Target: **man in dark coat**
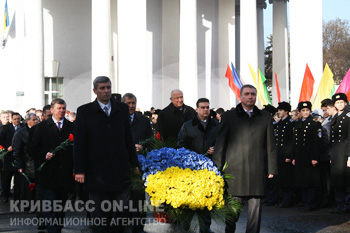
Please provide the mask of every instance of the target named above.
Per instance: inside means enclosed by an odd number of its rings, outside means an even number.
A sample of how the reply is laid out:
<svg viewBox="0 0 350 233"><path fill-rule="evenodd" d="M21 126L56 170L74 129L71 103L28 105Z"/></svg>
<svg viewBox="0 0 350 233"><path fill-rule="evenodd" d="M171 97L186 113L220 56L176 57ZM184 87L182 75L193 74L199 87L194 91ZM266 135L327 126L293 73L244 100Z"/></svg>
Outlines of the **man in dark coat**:
<svg viewBox="0 0 350 233"><path fill-rule="evenodd" d="M28 113L25 118L26 122L25 126L16 131L12 141L14 164L15 167L20 174L24 172L31 181L34 182L35 174L34 162L32 158L31 159L27 153L27 142L29 130L31 128L38 123L38 117L33 113ZM23 175L20 177L21 183L21 200L35 200L35 190L30 190L28 182Z"/></svg>
<svg viewBox="0 0 350 233"><path fill-rule="evenodd" d="M320 160L320 148L322 145L322 134L321 123L314 121L311 115L311 110L312 104L308 101L298 103L298 109L302 116L300 120L296 122L294 127L293 142L294 146L292 154L292 163L295 167L296 187L299 187L301 191L302 199L304 206L298 210L303 211L310 211L316 209L318 205L317 199L317 190L319 190L320 184L320 170L318 164Z"/></svg>
<svg viewBox="0 0 350 233"><path fill-rule="evenodd" d="M135 112L136 109L137 99L135 95L131 93L125 93L122 98L122 102L128 105L131 124L133 135L136 150L139 151L143 149L143 145L137 144L140 142L152 137L153 134L150 122L148 118L140 114ZM140 207L140 201L143 202L145 201L145 191L133 190L131 192L131 197L133 204L134 209L138 210L142 209L142 204ZM143 233L144 226L140 222L136 221L132 227L132 233ZM137 211L138 212L132 213L133 217L137 219L137 218L141 219L146 217L146 213Z"/></svg>
<svg viewBox="0 0 350 233"><path fill-rule="evenodd" d="M219 122L218 122L210 117L209 100L205 98L201 98L197 101L196 106L197 106L196 111L198 115L194 118L184 123L179 133L178 138L178 142L177 147L183 147L190 150L194 151L200 154L207 154L210 159L214 152L214 147L216 140L217 133L219 128ZM200 233L207 233L212 232L210 229L211 219L210 212L207 210L202 210L199 216L200 221Z"/></svg>
<svg viewBox="0 0 350 233"><path fill-rule="evenodd" d="M74 185L73 172L73 153L72 146L68 146L67 148L60 150L56 154L51 153L54 149L69 138L70 134L73 134L74 126L72 123L65 118L66 108L66 102L62 99L54 99L51 103L51 107L52 117L44 121L37 125L30 146L31 157L35 159L40 164L46 162L40 171L40 181L43 194L43 200L49 202L53 207L53 203L58 200L62 202L63 208L68 197L69 192L73 190ZM62 223L65 215L65 211L44 211L44 215L46 219L55 219L60 224L48 224L47 227L48 232L60 232L63 227L60 223Z"/></svg>
<svg viewBox="0 0 350 233"><path fill-rule="evenodd" d="M158 118L158 124L159 130L161 137L165 140L170 139L177 140L178 134L184 122L192 119L197 115L193 108L184 104L183 97L183 91L176 89L171 92L171 99L170 97L171 102L168 106L161 111Z"/></svg>
<svg viewBox="0 0 350 233"><path fill-rule="evenodd" d="M333 118L331 122L331 148L330 152L331 166L331 185L334 189L334 195L337 207L332 213L350 213L350 194L349 190L350 182L350 111L345 107L347 103L347 96L343 93L338 93L332 96L332 100L338 112Z"/></svg>
<svg viewBox="0 0 350 233"><path fill-rule="evenodd" d="M331 199L330 186L330 151L331 125L331 121L337 112L331 99L324 99L321 103L321 107L324 112L324 120L321 124L322 128L322 147L320 157L319 166L320 168L321 194L319 207L322 208L327 207L330 203Z"/></svg>
<svg viewBox="0 0 350 233"><path fill-rule="evenodd" d="M12 123L9 123L4 126L0 134L0 144L9 152L3 157L2 181L2 189L3 195L2 199L5 204L8 200L10 192L11 180L14 175L14 199L17 200L20 198L20 177L13 165L14 160L13 155L12 140L16 130L20 129L21 127L20 121L21 117L19 113L14 112L12 115Z"/></svg>
<svg viewBox="0 0 350 233"><path fill-rule="evenodd" d="M275 134L277 150L278 160L278 169L279 173L277 177L278 181L279 192L281 201L280 202L279 207L284 208L292 206L295 185L294 168L292 164L293 138L293 134L294 120L288 115L291 110L291 105L286 102L280 102L277 107L279 116L281 119L276 125L276 129Z"/></svg>
<svg viewBox="0 0 350 233"><path fill-rule="evenodd" d="M273 128L272 118L270 114L265 111L259 110L255 105L257 92L255 87L251 85L244 85L240 90L241 103L237 105L236 109L227 112L222 115L222 121L214 151L213 160L219 168L222 168L227 161L228 166L225 172L234 176L234 181L227 184L227 193L237 198L235 199L243 204L248 202L248 219L246 232L260 232L261 210L261 198L264 194L264 185L266 180L266 176L270 178L277 174L277 158ZM234 232L236 227L234 222L226 222L226 232ZM265 154L267 159L267 168L265 168Z"/></svg>
<svg viewBox="0 0 350 233"><path fill-rule="evenodd" d="M129 196L130 177L131 167L138 173L138 162L130 122L129 110L126 104L111 100L111 82L109 78L104 76L98 76L93 83L93 91L97 95L97 99L93 102L80 106L77 111L77 117L75 123L74 158L74 169L76 182L84 183L90 200L94 202L94 210L91 214L91 218L102 218L107 220L107 225L103 225L93 226L93 232L123 232L122 222L111 223L112 218L120 217L122 210L119 209L107 211L102 208L101 203L117 201L120 206L127 203ZM111 229L114 227L119 229Z"/></svg>

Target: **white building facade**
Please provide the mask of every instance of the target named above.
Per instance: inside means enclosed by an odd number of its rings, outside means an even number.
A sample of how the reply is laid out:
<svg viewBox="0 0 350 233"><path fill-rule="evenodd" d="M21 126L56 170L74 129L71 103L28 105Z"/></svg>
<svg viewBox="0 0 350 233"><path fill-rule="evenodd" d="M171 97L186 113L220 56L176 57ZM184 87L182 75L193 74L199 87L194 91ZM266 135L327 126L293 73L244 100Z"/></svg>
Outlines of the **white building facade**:
<svg viewBox="0 0 350 233"><path fill-rule="evenodd" d="M185 104L195 107L196 99L203 97L210 99L212 107L228 109L237 105L236 99L229 87L225 76L227 64L233 62L243 82L254 84L248 64L257 72L259 66L264 73L264 51L263 14L267 4L273 4L273 24L274 50L273 71L277 74L282 94L282 101L290 101L295 108L298 97L295 93L299 93L305 67L308 62L317 83L322 74L322 1L302 0L293 0L290 4L285 0L272 0L268 3L264 0L92 0L32 0L7 0L11 25L3 32L4 45L0 52L0 81L3 87L0 93L0 109L12 109L22 113L31 107L40 108L54 98L60 97L66 100L69 110L75 111L77 107L94 99L92 91L92 79L102 75L111 77L113 92L123 94L127 92L134 93L138 99L138 106L144 112L151 107L162 108L168 105L171 90L179 88L184 92ZM300 15L299 11L308 11L310 7L318 17L310 17ZM5 0L0 0L0 12L4 12ZM288 32L290 36L290 62L288 58ZM273 92L274 103L277 103L276 93ZM289 88L289 72L292 84ZM306 32L308 39L303 41ZM288 3L290 11L288 20Z"/></svg>

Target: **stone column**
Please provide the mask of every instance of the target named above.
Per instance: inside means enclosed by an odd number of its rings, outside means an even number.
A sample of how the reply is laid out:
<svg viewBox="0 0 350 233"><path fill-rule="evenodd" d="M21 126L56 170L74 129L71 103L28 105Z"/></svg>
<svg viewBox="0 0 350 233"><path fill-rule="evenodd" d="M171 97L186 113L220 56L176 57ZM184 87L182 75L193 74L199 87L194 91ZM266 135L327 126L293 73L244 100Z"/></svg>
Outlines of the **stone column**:
<svg viewBox="0 0 350 233"><path fill-rule="evenodd" d="M252 77L249 67L249 63L257 75L258 67L258 53L257 30L257 17L256 0L245 0L240 2L240 73L246 84L255 84Z"/></svg>
<svg viewBox="0 0 350 233"><path fill-rule="evenodd" d="M91 83L98 76L106 76L112 79L113 81L113 77L111 77L112 64L111 39L111 5L110 0L92 0L92 72L92 79ZM92 91L92 100L94 100L95 96ZM113 82L112 85L116 85Z"/></svg>
<svg viewBox="0 0 350 233"><path fill-rule="evenodd" d="M281 96L281 101L289 102L289 72L288 41L288 32L287 9L287 0L274 0L273 3L273 66L272 81L273 85L272 94L273 105L277 106L278 103L277 90L275 79L275 74L276 72L279 85Z"/></svg>
<svg viewBox="0 0 350 233"><path fill-rule="evenodd" d="M185 104L195 107L195 104L198 98L198 83L197 60L197 23L196 18L197 13L196 0L180 0L180 54L179 81L179 88L183 91Z"/></svg>
<svg viewBox="0 0 350 233"><path fill-rule="evenodd" d="M289 2L290 30L290 63L291 85L291 90L290 92L292 108L296 108L299 100L301 87L305 71L307 62L315 80L313 95L315 97L317 90L323 71L323 56L322 33L323 35L322 26L322 1L314 1L294 0ZM310 101L313 102L313 97Z"/></svg>
<svg viewBox="0 0 350 233"><path fill-rule="evenodd" d="M267 5L265 1L266 0L257 0L257 23L258 51L258 66L261 70L264 75L265 73L265 54L264 56L265 49L265 45L264 40L265 42L264 29L264 17L263 10L266 9Z"/></svg>
<svg viewBox="0 0 350 233"><path fill-rule="evenodd" d="M225 109L229 109L236 106L236 96L230 88L228 84L228 80L225 76L227 66L231 61L237 69L236 63L237 63L235 54L236 50L236 35L235 31L237 26L237 16L235 12L235 0L219 0L218 27L218 47L219 51L218 56L218 82L212 82L213 90L217 89L212 94L217 96L211 100L211 106L222 107Z"/></svg>
<svg viewBox="0 0 350 233"><path fill-rule="evenodd" d="M23 36L26 38L24 46L25 50L25 54L26 60L23 61L24 66L23 73L27 78L24 80L24 84L33 88L25 88L23 106L26 107L34 105L38 108L42 108L44 104L44 66L43 23L43 15L42 0L38 0L36 1L24 2L25 7L21 9L25 10L25 24L24 28L22 22L17 22L22 26L18 26L25 31L21 31L19 37ZM23 19L23 14L19 18ZM15 90L18 91L23 91L21 90ZM22 40L23 38L19 39Z"/></svg>
<svg viewBox="0 0 350 233"><path fill-rule="evenodd" d="M180 0L162 0L162 53L162 87L161 98L162 96L161 108L166 107L169 103L170 94L172 90L179 87L179 60L180 38ZM188 103L186 100L187 98L184 100Z"/></svg>

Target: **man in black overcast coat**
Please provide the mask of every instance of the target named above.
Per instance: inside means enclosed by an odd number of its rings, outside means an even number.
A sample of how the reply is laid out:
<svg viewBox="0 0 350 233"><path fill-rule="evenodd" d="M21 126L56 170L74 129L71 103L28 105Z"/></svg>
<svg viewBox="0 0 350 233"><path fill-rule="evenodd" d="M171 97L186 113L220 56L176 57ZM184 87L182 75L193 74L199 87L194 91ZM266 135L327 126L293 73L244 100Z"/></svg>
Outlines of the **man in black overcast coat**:
<svg viewBox="0 0 350 233"><path fill-rule="evenodd" d="M93 226L93 232L109 232L115 230L115 232L123 232L123 227L120 222L117 222L117 229L112 229L112 224L109 225L111 218L120 217L122 210L110 211L103 211L100 204L104 201L118 201L119 204L127 202L129 197L130 173L130 168L134 168L138 173L138 161L130 123L129 110L126 104L111 100L111 82L109 78L104 76L100 76L95 79L93 84L94 88L93 91L97 95L97 99L93 102L80 106L77 111L77 117L75 123L74 158L74 169L76 182L85 183L85 187L88 192L89 199L93 201L95 210L91 214L92 218L106 218L108 226Z"/></svg>
<svg viewBox="0 0 350 233"><path fill-rule="evenodd" d="M74 184L73 173L73 153L72 146L68 146L65 150L61 150L54 154L51 153L55 148L68 139L70 134L73 134L74 126L72 123L65 118L66 108L66 102L62 99L54 99L51 104L52 117L51 117L37 125L31 142L29 146L30 157L34 158L38 164L46 163L39 172L40 180L43 196L43 200L48 201L49 200L51 207L56 200L62 201L62 206L64 206L69 194L73 189ZM57 219L61 224L65 215L65 211L52 211L43 211L45 218L50 219ZM48 232L60 232L64 225L48 224L47 227Z"/></svg>
<svg viewBox="0 0 350 233"><path fill-rule="evenodd" d="M161 111L158 118L158 124L159 130L161 137L165 140L170 139L177 140L178 134L184 122L192 119L197 115L193 108L184 104L183 91L176 89L171 92L171 99L170 97L171 102L168 106Z"/></svg>
<svg viewBox="0 0 350 233"><path fill-rule="evenodd" d="M122 102L128 105L131 124L135 146L136 150L139 151L143 149L143 147L148 145L143 145L137 144L153 136L153 134L150 122L148 118L134 111L136 110L137 99L135 95L131 93L125 93L122 98ZM131 194L131 198L133 202L133 207L138 210L142 208L142 204L140 207L140 201L145 201L145 191L132 190ZM144 232L143 228L145 227L141 224L137 222L133 224L132 231L134 233L142 233ZM147 213L143 212L136 212L132 214L134 218L145 218Z"/></svg>
<svg viewBox="0 0 350 233"><path fill-rule="evenodd" d="M12 123L9 123L4 126L0 134L0 143L8 152L3 159L3 164L1 182L2 180L2 188L3 196L2 201L6 203L8 200L10 192L11 180L14 175L14 199L17 200L20 198L20 180L19 173L17 173L15 167L12 165L14 161L13 155L12 140L16 130L20 129L22 127L20 123L21 118L20 114L16 112L12 114Z"/></svg>
<svg viewBox="0 0 350 233"><path fill-rule="evenodd" d="M222 168L227 161L228 166L225 172L234 176L234 181L228 184L227 190L229 194L235 197L241 204L248 203L248 216L246 232L255 233L260 231L261 211L261 198L264 194L264 185L267 177L270 178L277 174L277 158L272 119L271 115L268 112L259 110L255 105L257 92L255 87L251 85L245 85L240 89L241 102L236 108L223 114L213 157L213 160L219 168ZM230 233L235 231L236 227L234 222L227 222L225 231ZM265 168L265 154L267 161L267 168Z"/></svg>
<svg viewBox="0 0 350 233"><path fill-rule="evenodd" d="M205 98L201 98L197 101L196 106L197 106L196 111L198 115L194 118L184 123L179 133L178 138L178 142L177 147L183 147L190 150L194 151L200 154L206 154L211 159L214 152L214 147L219 126L219 122L218 122L210 117L209 100ZM200 225L200 233L208 233L213 232L210 230L211 218L210 212L206 209L200 211L199 217ZM186 229L190 227L185 222L184 227Z"/></svg>

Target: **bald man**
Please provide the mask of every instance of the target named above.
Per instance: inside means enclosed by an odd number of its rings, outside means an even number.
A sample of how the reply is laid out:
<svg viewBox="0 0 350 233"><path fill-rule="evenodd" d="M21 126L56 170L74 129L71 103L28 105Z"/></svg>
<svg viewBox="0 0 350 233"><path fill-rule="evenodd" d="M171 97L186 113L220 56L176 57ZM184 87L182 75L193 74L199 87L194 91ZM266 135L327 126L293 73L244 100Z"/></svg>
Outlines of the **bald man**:
<svg viewBox="0 0 350 233"><path fill-rule="evenodd" d="M170 139L177 140L178 134L183 124L183 123L196 117L196 113L193 108L184 104L183 91L176 89L171 92L170 102L172 102L165 108L160 112L158 119L158 124L159 130L161 137L165 140Z"/></svg>

